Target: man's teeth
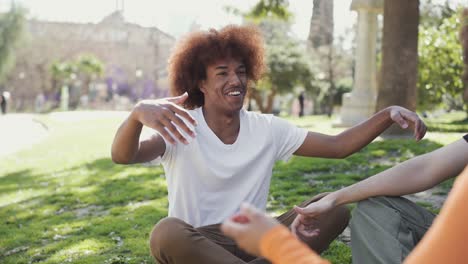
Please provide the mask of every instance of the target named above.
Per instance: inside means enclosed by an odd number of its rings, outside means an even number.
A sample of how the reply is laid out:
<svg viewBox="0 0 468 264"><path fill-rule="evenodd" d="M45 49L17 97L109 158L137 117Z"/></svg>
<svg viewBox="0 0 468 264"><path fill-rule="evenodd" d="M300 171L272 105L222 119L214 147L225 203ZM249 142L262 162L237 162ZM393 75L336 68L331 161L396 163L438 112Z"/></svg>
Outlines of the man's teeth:
<svg viewBox="0 0 468 264"><path fill-rule="evenodd" d="M229 92L228 95L231 96L236 96L241 94L241 92L239 91L231 91L233 92Z"/></svg>

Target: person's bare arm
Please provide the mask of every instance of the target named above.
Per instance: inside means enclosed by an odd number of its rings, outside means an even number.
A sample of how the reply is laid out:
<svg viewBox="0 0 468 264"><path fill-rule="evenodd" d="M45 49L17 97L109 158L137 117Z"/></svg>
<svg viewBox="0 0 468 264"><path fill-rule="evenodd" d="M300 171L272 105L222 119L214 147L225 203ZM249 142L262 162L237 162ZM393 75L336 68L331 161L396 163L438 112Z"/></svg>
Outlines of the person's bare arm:
<svg viewBox="0 0 468 264"><path fill-rule="evenodd" d="M336 205L343 204L359 201L370 197L386 195L391 196L400 196L414 193L426 190L435 186L441 182L449 178L454 177L459 174L468 163L468 144L463 138L446 146L429 153L419 156L413 158L362 181L331 194L331 198L336 197Z"/></svg>
<svg viewBox="0 0 468 264"><path fill-rule="evenodd" d="M138 103L127 118L118 129L113 141L111 153L112 159L115 163L124 164L138 163L150 161L164 154L166 147L164 140L165 139L172 144L176 143L174 137L180 142L187 144L187 141L177 128L184 130L188 135L195 136L195 134L184 122L181 117L196 125L196 123L192 116L184 109L176 104L182 104L187 99L187 93L180 96L156 100L142 101ZM151 127L160 133L148 139L140 141L140 136L143 126ZM172 135L168 131L172 133Z"/></svg>
<svg viewBox="0 0 468 264"><path fill-rule="evenodd" d="M365 121L335 136L331 136L313 132L309 132L303 143L294 154L301 156L332 158L344 158L358 151L363 148L395 122L403 128L413 127L416 140L421 140L424 136L427 128L417 114L399 106L392 106L380 111Z"/></svg>
<svg viewBox="0 0 468 264"><path fill-rule="evenodd" d="M329 194L322 199L303 208L295 207L298 217L293 221L292 228L293 234L297 231L304 220L326 212L340 205L360 201L371 197L380 196L399 196L423 191L435 186L441 182L449 178L454 177L459 174L468 163L468 143L463 138L448 145L429 153L413 158L364 180Z"/></svg>

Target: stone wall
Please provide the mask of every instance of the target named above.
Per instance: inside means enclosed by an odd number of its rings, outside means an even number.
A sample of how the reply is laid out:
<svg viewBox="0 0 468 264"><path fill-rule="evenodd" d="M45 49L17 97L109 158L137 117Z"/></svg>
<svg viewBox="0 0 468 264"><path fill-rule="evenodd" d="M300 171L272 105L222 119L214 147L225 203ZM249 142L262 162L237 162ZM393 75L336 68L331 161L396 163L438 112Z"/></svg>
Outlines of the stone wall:
<svg viewBox="0 0 468 264"><path fill-rule="evenodd" d="M27 33L25 39L16 53L16 63L5 84L5 89L12 92L12 107L18 111L30 110L33 103L41 93L49 100L58 95L52 90L53 85L50 73L50 65L55 61L71 60L83 54L92 54L105 63L105 73L98 82L108 85L111 91L123 93L133 100L144 97L154 96L159 97L167 94L167 79L166 65L170 51L175 42L174 38L154 27L144 27L126 22L120 12L116 11L96 24L89 23L85 24L54 22L31 20L27 21L26 29ZM79 86L80 82L74 84Z"/></svg>

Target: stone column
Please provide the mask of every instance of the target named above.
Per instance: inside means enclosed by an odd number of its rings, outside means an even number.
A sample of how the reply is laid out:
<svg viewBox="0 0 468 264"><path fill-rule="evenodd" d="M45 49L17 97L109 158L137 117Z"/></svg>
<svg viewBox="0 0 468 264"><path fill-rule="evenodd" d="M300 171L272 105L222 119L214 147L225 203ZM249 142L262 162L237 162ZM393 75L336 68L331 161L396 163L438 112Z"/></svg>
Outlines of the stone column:
<svg viewBox="0 0 468 264"><path fill-rule="evenodd" d="M352 126L368 118L375 112L377 92L377 82L376 51L377 29L378 31L377 15L383 11L383 0L353 0L351 4L351 10L357 11L358 15L357 35L357 39L355 59L355 70L353 90L349 93L343 94L343 105L341 109L341 122L338 126Z"/></svg>

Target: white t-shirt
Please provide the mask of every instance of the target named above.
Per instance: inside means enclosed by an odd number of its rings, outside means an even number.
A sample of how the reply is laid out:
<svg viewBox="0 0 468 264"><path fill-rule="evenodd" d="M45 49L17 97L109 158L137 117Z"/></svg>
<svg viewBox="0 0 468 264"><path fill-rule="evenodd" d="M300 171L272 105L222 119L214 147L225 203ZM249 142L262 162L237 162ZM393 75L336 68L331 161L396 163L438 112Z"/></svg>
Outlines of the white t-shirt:
<svg viewBox="0 0 468 264"><path fill-rule="evenodd" d="M195 227L219 223L238 211L242 202L248 202L259 208L264 210L266 206L273 166L277 160L288 160L292 155L302 144L307 134L305 129L298 128L284 120L271 115L261 114L240 110L240 129L238 137L232 145L224 144L207 125L201 108L188 111L199 122L195 129L197 136L193 138L186 136L190 143L186 145L179 143L172 145L166 142L166 150L162 158L162 164L164 168L168 187L169 215L181 219Z"/></svg>

